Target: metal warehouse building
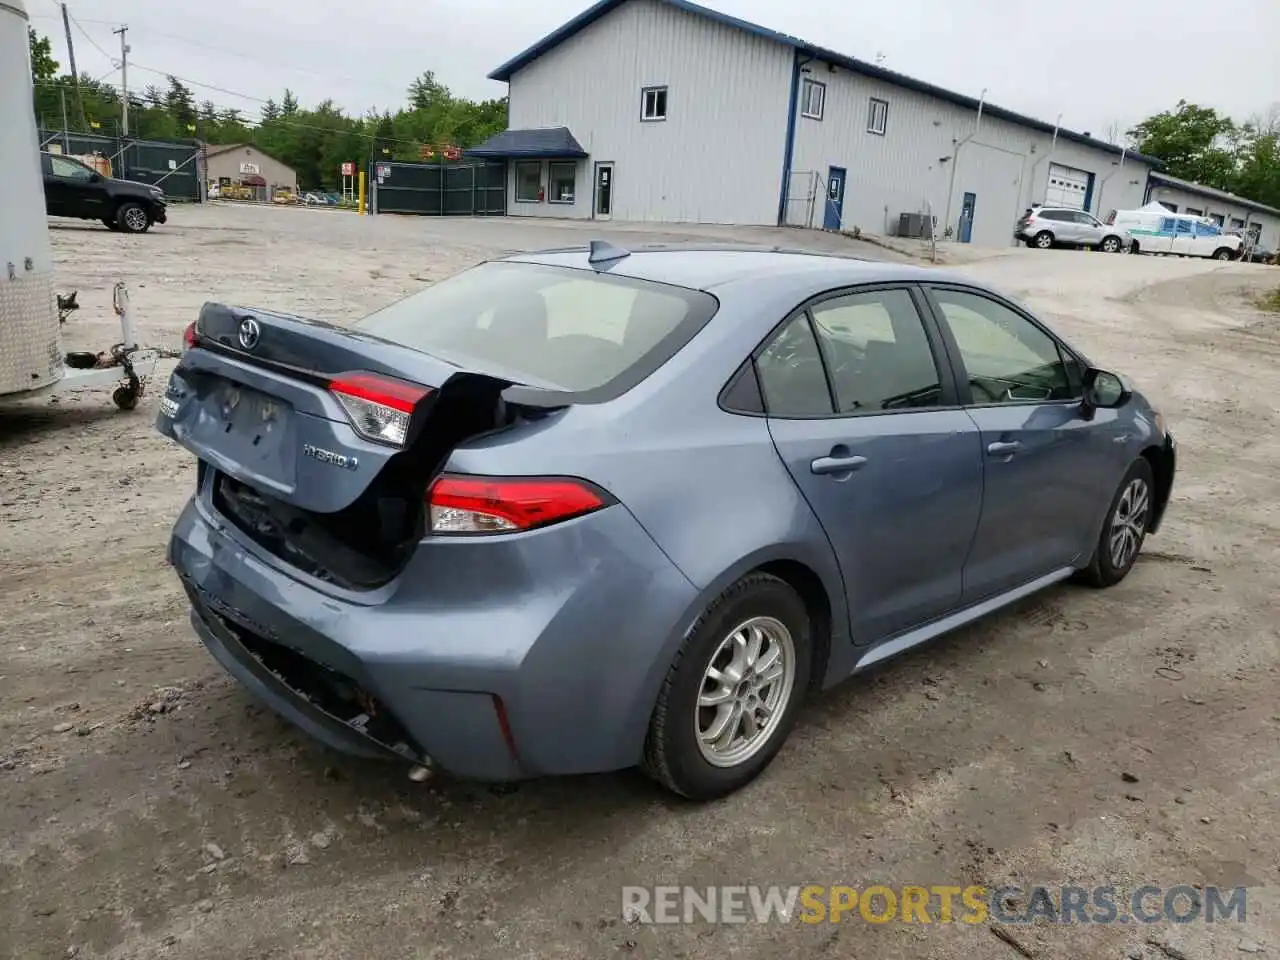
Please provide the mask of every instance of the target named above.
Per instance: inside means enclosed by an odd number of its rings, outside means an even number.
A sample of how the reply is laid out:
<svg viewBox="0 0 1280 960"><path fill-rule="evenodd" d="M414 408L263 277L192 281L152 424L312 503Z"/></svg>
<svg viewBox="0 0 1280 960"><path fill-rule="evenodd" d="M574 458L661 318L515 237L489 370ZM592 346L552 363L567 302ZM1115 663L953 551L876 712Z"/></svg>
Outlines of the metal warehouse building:
<svg viewBox="0 0 1280 960"><path fill-rule="evenodd" d="M934 214L941 234L986 245L1011 244L1014 220L1032 203L1063 204L1097 213L1141 206L1154 159L967 97L682 0L602 0L490 74L509 85L509 129L468 154L507 162L507 212L512 215L764 225L787 224L898 234L904 215Z"/></svg>
<svg viewBox="0 0 1280 960"><path fill-rule="evenodd" d="M1227 231L1253 235L1256 243L1269 250L1280 249L1280 210L1222 191L1153 171L1149 179L1147 200L1159 202L1173 212L1210 217Z"/></svg>

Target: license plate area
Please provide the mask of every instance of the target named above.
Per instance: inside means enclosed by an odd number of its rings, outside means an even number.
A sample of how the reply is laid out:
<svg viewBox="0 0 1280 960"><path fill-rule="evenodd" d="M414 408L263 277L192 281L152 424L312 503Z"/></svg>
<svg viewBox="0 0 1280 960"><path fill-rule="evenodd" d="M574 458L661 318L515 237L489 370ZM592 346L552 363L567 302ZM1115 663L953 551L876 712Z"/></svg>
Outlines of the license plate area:
<svg viewBox="0 0 1280 960"><path fill-rule="evenodd" d="M221 378L206 382L206 389L199 392L199 410L190 435L194 443L228 464L236 464L253 474L266 478L279 485L292 487L296 479L296 415L290 404L278 398Z"/></svg>

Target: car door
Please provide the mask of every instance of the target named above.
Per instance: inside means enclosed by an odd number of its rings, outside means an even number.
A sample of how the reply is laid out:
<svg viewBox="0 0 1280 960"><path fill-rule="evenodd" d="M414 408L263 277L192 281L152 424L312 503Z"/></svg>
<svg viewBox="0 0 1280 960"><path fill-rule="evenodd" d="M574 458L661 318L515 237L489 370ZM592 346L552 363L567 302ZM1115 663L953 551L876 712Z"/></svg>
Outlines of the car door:
<svg viewBox="0 0 1280 960"><path fill-rule="evenodd" d="M957 285L928 285L927 291L956 368L955 378L961 399L980 432L984 470L981 520L964 573L965 604L993 596L1078 562L1091 551L1117 462L1118 444L1125 440L1115 411L1098 411L1087 417L1081 404L1084 363L1029 315L991 293Z"/></svg>
<svg viewBox="0 0 1280 960"><path fill-rule="evenodd" d="M1092 247L1100 246L1104 233L1104 227L1097 219L1087 212L1075 212L1074 217L1079 233L1079 242Z"/></svg>
<svg viewBox="0 0 1280 960"><path fill-rule="evenodd" d="M105 209L103 201L105 192L94 172L86 166L69 158L50 155L48 159L57 197L58 215L95 219L103 218Z"/></svg>
<svg viewBox="0 0 1280 960"><path fill-rule="evenodd" d="M1039 219L1048 221L1047 226L1052 232L1057 243L1070 245L1075 243L1075 226L1067 212L1058 210L1042 210L1039 214Z"/></svg>
<svg viewBox="0 0 1280 960"><path fill-rule="evenodd" d="M1176 218L1170 252L1178 255L1187 256L1200 255L1197 248L1197 242L1195 232L1195 223L1188 219Z"/></svg>
<svg viewBox="0 0 1280 960"><path fill-rule="evenodd" d="M47 154L41 154L41 161L47 214L60 216L65 215L66 204L65 187L63 181L54 175L51 156Z"/></svg>
<svg viewBox="0 0 1280 960"><path fill-rule="evenodd" d="M823 527L839 562L849 603L851 636L862 645L885 639L952 611L961 600L963 565L976 531L981 497L981 455L976 425L958 405L949 365L940 362L942 346L918 287L894 286L839 291L820 298L791 316L756 356L757 369L774 445Z"/></svg>

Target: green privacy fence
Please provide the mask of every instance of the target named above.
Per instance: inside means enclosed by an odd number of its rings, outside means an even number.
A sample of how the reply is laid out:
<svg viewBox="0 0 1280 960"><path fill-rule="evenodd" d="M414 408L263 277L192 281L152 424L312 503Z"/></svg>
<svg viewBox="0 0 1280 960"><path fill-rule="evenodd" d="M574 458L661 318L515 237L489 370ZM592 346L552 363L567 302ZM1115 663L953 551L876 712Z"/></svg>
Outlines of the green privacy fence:
<svg viewBox="0 0 1280 960"><path fill-rule="evenodd" d="M158 185L169 198L199 202L202 198L201 182L204 168L204 147L199 141L153 141L60 131L40 130L41 150L73 155L98 154L110 160L113 177Z"/></svg>

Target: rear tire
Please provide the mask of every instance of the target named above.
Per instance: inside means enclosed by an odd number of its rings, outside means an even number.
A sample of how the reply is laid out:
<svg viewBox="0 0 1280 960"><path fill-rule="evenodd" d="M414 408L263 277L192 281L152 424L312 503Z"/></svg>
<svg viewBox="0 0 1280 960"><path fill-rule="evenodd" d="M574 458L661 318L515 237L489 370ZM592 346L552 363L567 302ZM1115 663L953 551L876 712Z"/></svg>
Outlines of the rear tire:
<svg viewBox="0 0 1280 960"><path fill-rule="evenodd" d="M1223 261L1232 260L1232 251L1228 248L1220 248L1213 254L1213 259Z"/></svg>
<svg viewBox="0 0 1280 960"><path fill-rule="evenodd" d="M130 233L145 233L151 225L150 217L145 209L139 203L127 202L120 205L116 213L116 222L122 231Z"/></svg>
<svg viewBox="0 0 1280 960"><path fill-rule="evenodd" d="M743 577L712 602L693 627L669 669L652 714L642 765L647 774L670 790L693 800L709 800L727 795L749 783L767 767L788 737L810 681L812 665L811 621L803 601L789 585L774 576L757 572Z"/></svg>
<svg viewBox="0 0 1280 960"><path fill-rule="evenodd" d="M1054 235L1048 231L1041 231L1035 235L1033 242L1038 249L1046 250L1052 248L1054 241Z"/></svg>
<svg viewBox="0 0 1280 960"><path fill-rule="evenodd" d="M1093 587L1103 588L1115 585L1128 575L1142 547L1155 504L1155 491L1153 471L1146 458L1140 456L1129 468L1114 495L1088 567L1081 571L1081 579Z"/></svg>

